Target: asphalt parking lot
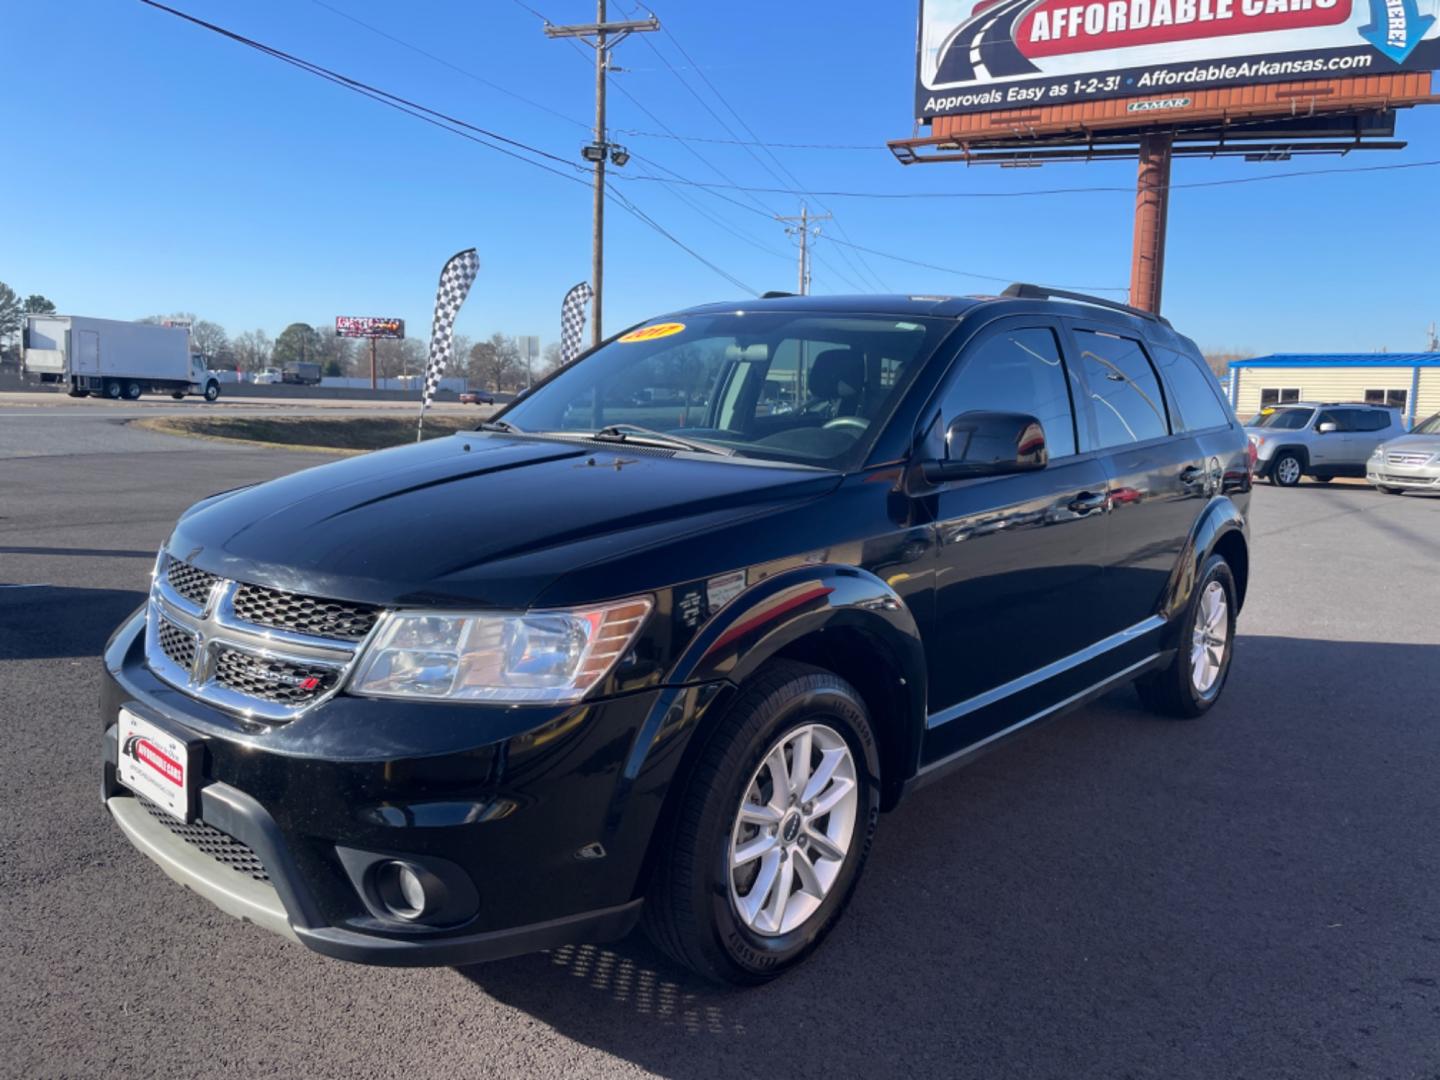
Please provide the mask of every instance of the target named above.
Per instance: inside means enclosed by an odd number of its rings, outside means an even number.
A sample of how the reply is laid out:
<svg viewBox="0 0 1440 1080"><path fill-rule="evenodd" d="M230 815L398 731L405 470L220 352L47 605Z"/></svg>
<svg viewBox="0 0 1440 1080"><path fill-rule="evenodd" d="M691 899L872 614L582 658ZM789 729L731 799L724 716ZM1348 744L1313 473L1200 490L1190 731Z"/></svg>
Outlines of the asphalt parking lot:
<svg viewBox="0 0 1440 1080"><path fill-rule="evenodd" d="M1357 484L1257 490L1253 508L1253 580L1226 698L1207 718L1187 724L1152 720L1125 691L989 756L958 777L923 790L884 820L856 901L830 941L804 968L761 990L731 993L695 981L636 937L614 946L571 948L463 970L394 971L341 965L232 919L172 883L124 841L100 807L97 788L99 651L113 627L142 600L154 552L185 505L210 492L316 465L324 457L189 441L118 426L120 412L0 414L0 730L7 735L1 802L0 1073L9 1076L663 1076L675 1078L853 1076L1267 1078L1440 1077L1440 499L1383 496Z"/></svg>

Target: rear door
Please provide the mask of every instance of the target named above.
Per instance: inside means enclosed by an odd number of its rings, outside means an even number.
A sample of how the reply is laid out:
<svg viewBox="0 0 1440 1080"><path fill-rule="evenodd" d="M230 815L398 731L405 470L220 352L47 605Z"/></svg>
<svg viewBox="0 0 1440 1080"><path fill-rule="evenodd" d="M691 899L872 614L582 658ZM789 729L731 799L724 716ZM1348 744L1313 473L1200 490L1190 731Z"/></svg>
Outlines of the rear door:
<svg viewBox="0 0 1440 1080"><path fill-rule="evenodd" d="M1108 474L1111 511L1109 559L1105 574L1101 617L1106 635L1157 628L1164 591L1211 487L1210 464L1198 439L1178 426L1173 434L1165 391L1147 346L1139 339L1102 325L1072 322L1071 334L1088 398L1095 417L1096 440Z"/></svg>
<svg viewBox="0 0 1440 1080"><path fill-rule="evenodd" d="M71 335L73 348L71 364L71 374L95 376L101 375L99 337L97 332L86 330L74 330Z"/></svg>

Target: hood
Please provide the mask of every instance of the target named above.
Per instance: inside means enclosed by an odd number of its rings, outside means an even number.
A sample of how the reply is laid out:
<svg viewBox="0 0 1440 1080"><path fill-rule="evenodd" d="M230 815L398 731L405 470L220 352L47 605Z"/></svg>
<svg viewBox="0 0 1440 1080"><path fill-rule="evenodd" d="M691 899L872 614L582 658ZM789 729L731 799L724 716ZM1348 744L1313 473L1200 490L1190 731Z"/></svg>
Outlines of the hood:
<svg viewBox="0 0 1440 1080"><path fill-rule="evenodd" d="M328 464L198 504L179 521L168 547L172 554L222 576L325 597L380 604L523 608L560 575L609 557L766 513L830 490L840 481L839 474L618 446L613 448L487 433L468 433Z"/></svg>
<svg viewBox="0 0 1440 1080"><path fill-rule="evenodd" d="M1390 439L1381 444L1380 450L1388 451L1399 451L1415 453L1421 452L1440 453L1440 435L1423 434L1425 435L1405 435Z"/></svg>

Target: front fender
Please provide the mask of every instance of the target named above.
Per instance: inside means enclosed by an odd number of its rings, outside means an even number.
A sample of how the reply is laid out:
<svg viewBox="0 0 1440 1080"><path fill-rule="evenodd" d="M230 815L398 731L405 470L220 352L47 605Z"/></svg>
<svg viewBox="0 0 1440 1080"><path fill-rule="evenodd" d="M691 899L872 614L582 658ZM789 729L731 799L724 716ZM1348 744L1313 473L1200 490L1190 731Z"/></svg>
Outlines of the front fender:
<svg viewBox="0 0 1440 1080"><path fill-rule="evenodd" d="M925 663L922 639L911 611L889 585L871 573L851 566L820 564L783 572L747 589L705 626L679 657L665 681L672 684L707 682L719 679L741 684L761 665L804 637L843 629L857 633L875 646L877 661L889 665L907 690L904 697L910 719L923 720L925 713Z"/></svg>

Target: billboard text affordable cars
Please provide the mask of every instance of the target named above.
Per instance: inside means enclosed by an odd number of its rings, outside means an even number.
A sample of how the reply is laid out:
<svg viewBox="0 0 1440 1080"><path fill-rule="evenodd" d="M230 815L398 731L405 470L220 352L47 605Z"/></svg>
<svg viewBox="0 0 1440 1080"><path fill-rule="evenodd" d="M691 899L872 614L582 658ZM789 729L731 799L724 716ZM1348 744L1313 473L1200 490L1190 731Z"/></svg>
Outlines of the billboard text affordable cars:
<svg viewBox="0 0 1440 1080"><path fill-rule="evenodd" d="M1440 0L921 0L917 116L924 117L985 110L1019 108L1277 81L1383 74L1440 67Z"/></svg>
<svg viewBox="0 0 1440 1080"><path fill-rule="evenodd" d="M405 336L404 321L399 318L336 316L336 335L340 337L373 338L401 338Z"/></svg>

